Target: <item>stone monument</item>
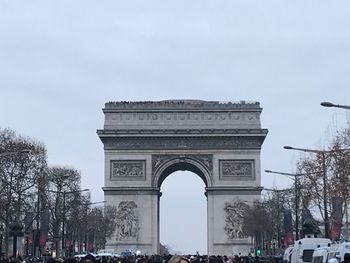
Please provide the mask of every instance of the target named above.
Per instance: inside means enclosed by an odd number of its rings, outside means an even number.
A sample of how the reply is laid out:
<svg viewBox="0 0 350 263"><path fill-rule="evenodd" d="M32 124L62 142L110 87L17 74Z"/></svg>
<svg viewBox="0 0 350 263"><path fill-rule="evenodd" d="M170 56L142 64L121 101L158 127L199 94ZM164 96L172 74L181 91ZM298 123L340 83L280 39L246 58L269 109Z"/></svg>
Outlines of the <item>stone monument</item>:
<svg viewBox="0 0 350 263"><path fill-rule="evenodd" d="M117 252L129 249L142 251L147 254L159 254L159 203L161 196L160 188L165 178L172 173L179 170L187 170L196 174L204 181L207 200L208 254L232 255L232 253L249 253L251 241L242 231L242 205L261 198L260 152L262 144L267 134L267 130L261 128L260 120L261 108L258 102L225 102L194 100L167 100L163 101L107 102L103 111L105 116L104 127L96 132L103 143L105 155L105 185L103 189L107 205L117 206L117 224L113 237L107 241L106 248L113 248Z"/></svg>

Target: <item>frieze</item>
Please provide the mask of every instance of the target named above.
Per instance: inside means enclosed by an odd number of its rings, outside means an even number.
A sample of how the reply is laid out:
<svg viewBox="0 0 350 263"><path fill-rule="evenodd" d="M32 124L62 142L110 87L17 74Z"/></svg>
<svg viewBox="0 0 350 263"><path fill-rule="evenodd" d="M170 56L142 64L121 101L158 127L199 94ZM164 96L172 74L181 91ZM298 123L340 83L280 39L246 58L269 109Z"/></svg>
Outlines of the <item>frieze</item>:
<svg viewBox="0 0 350 263"><path fill-rule="evenodd" d="M116 136L126 134L138 135L141 134L155 134L153 135L162 134L188 134L199 135L208 134L212 135L233 134L238 134L242 136L247 134L254 135L266 135L268 131L265 129L191 129L163 129L159 128L157 129L101 129L97 130L97 134L102 137L109 136Z"/></svg>
<svg viewBox="0 0 350 263"><path fill-rule="evenodd" d="M148 112L134 113L115 113L107 115L109 120L122 121L154 121L158 120L162 121L187 120L219 120L232 120L239 121L237 120L245 119L246 115L248 120L259 118L259 115L252 113L239 112L235 113L231 112Z"/></svg>
<svg viewBox="0 0 350 263"><path fill-rule="evenodd" d="M149 137L145 138L139 137L120 137L112 138L100 137L104 144L104 150L110 150L114 149L123 150L145 150L160 149L170 150L174 149L178 150L211 149L260 149L265 137L266 136L257 136L247 137L242 136L238 137L209 137L205 138L201 137Z"/></svg>
<svg viewBox="0 0 350 263"><path fill-rule="evenodd" d="M221 180L248 179L255 179L255 164L254 160L219 160L219 169L220 167L219 177Z"/></svg>
<svg viewBox="0 0 350 263"><path fill-rule="evenodd" d="M146 161L144 160L111 160L110 164L111 170L110 176L111 180L123 180L128 179L126 180L139 179L145 179L145 171Z"/></svg>
<svg viewBox="0 0 350 263"><path fill-rule="evenodd" d="M213 156L210 154L190 154L182 155L184 154L179 155L173 154L165 154L163 155L152 155L152 169L153 173L163 164L174 159L180 159L178 158L185 160L187 159L194 160L203 165L209 173L211 175L212 175L213 167Z"/></svg>
<svg viewBox="0 0 350 263"><path fill-rule="evenodd" d="M196 125L211 126L209 127L217 126L214 124L220 124L225 127L230 128L242 127L250 125L253 128L260 128L260 112L248 112L242 111L238 112L222 111L179 112L172 112L105 112L105 127L114 126L124 129L123 125L152 126L156 125L160 127L165 125L172 126L176 123L185 123L189 125L196 121Z"/></svg>

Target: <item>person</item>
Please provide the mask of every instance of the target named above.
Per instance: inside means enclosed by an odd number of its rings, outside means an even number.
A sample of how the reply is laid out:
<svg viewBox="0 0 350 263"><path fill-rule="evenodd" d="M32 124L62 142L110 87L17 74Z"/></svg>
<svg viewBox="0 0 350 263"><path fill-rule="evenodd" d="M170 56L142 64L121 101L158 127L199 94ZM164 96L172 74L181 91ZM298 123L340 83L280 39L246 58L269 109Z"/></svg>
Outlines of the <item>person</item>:
<svg viewBox="0 0 350 263"><path fill-rule="evenodd" d="M77 263L77 260L74 258L66 258L63 263Z"/></svg>
<svg viewBox="0 0 350 263"><path fill-rule="evenodd" d="M191 263L189 259L185 257L176 255L174 256L173 256L169 259L168 263Z"/></svg>
<svg viewBox="0 0 350 263"><path fill-rule="evenodd" d="M347 252L344 256L344 260L343 263L350 263L350 254L348 253Z"/></svg>
<svg viewBox="0 0 350 263"><path fill-rule="evenodd" d="M93 255L90 254L86 255L83 259L83 263L95 263L96 259Z"/></svg>
<svg viewBox="0 0 350 263"><path fill-rule="evenodd" d="M339 263L337 259L336 258L332 258L327 262L330 263Z"/></svg>
<svg viewBox="0 0 350 263"><path fill-rule="evenodd" d="M46 263L56 263L57 261L52 257L51 257L47 259Z"/></svg>

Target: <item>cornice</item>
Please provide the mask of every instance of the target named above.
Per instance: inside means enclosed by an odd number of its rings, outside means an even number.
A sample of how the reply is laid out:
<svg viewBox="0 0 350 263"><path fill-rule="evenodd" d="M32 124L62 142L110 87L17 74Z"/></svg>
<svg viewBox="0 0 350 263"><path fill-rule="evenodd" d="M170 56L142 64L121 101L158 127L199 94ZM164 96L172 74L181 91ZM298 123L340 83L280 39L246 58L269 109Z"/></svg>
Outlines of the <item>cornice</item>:
<svg viewBox="0 0 350 263"><path fill-rule="evenodd" d="M220 136L168 136L160 137L162 136L152 136L148 137L136 136L131 137L123 136L125 137L100 136L101 141L104 143L104 149L109 150L170 150L174 149L179 150L212 150L214 149L218 150L247 149L260 149L266 135L261 135L259 136L228 136L224 137Z"/></svg>
<svg viewBox="0 0 350 263"><path fill-rule="evenodd" d="M260 186L255 187L253 186L215 186L213 187L207 187L204 189L208 192L225 191L257 191L261 192L264 188Z"/></svg>
<svg viewBox="0 0 350 263"><path fill-rule="evenodd" d="M212 195L210 194L217 195L260 195L263 188L263 187L258 186L260 187L206 187L205 189L206 191L206 195Z"/></svg>
<svg viewBox="0 0 350 263"><path fill-rule="evenodd" d="M161 194L160 190L159 188L149 187L103 187L102 189L106 195L147 195L151 194L152 195L156 195L160 196Z"/></svg>
<svg viewBox="0 0 350 263"><path fill-rule="evenodd" d="M265 129L117 129L119 130L113 129L98 129L97 134L101 137L113 137L126 136L130 135L133 136L140 137L148 135L155 136L177 136L177 135L181 136L185 135L188 136L192 135L199 136L213 136L211 135L219 136L217 135L226 136L266 136L269 130Z"/></svg>
<svg viewBox="0 0 350 263"><path fill-rule="evenodd" d="M160 191L160 189L156 187L103 187L103 190L106 191L116 191L120 190L125 191Z"/></svg>

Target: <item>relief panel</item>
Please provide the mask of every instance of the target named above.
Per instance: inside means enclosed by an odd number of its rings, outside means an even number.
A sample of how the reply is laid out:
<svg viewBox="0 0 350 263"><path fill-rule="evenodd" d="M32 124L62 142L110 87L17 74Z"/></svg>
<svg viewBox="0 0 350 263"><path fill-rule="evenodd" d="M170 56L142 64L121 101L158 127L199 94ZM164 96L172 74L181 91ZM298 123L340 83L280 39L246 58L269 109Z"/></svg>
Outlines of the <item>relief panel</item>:
<svg viewBox="0 0 350 263"><path fill-rule="evenodd" d="M110 172L111 177L111 181L118 180L145 180L145 176L146 172L145 169L146 165L146 161L144 160L111 160L110 166L111 168L111 174Z"/></svg>
<svg viewBox="0 0 350 263"><path fill-rule="evenodd" d="M224 229L226 233L228 240L240 239L245 238L248 236L244 233L243 228L244 213L247 208L248 205L245 204L241 202L236 202L234 203L225 203L225 205L224 209L226 214L225 221L225 225Z"/></svg>
<svg viewBox="0 0 350 263"><path fill-rule="evenodd" d="M117 235L117 241L126 240L135 240L138 238L139 230L140 230L139 223L139 219L138 215L137 204L133 201L123 201L119 203L116 217Z"/></svg>
<svg viewBox="0 0 350 263"><path fill-rule="evenodd" d="M254 160L219 160L219 179L222 180L254 180L255 178L255 164Z"/></svg>

